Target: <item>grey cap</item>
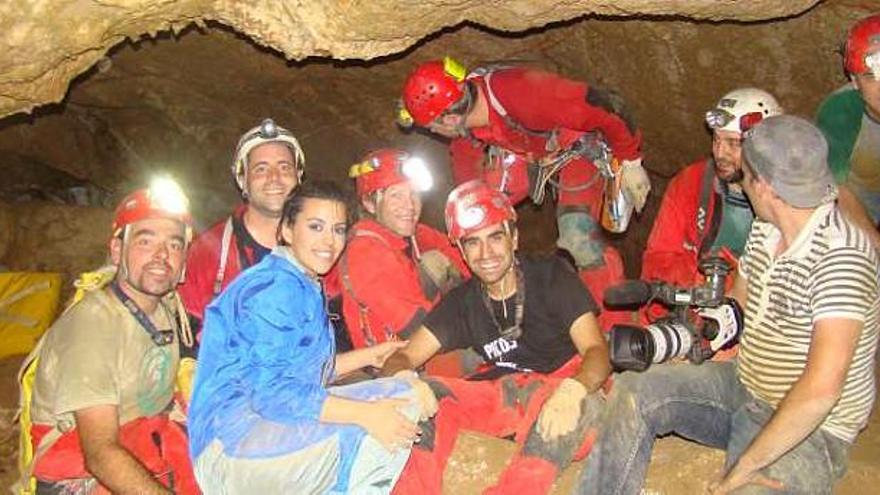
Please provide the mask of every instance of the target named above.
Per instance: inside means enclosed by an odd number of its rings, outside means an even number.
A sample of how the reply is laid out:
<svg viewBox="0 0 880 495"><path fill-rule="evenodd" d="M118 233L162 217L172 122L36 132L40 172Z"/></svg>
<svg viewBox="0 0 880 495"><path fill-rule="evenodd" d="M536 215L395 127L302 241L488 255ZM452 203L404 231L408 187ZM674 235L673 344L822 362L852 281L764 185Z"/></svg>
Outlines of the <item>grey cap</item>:
<svg viewBox="0 0 880 495"><path fill-rule="evenodd" d="M769 183L779 197L792 206L800 208L811 208L833 200L838 193L828 162L828 144L820 130L807 120L793 115L780 115L767 118L746 133L743 146L744 158L757 175Z"/></svg>

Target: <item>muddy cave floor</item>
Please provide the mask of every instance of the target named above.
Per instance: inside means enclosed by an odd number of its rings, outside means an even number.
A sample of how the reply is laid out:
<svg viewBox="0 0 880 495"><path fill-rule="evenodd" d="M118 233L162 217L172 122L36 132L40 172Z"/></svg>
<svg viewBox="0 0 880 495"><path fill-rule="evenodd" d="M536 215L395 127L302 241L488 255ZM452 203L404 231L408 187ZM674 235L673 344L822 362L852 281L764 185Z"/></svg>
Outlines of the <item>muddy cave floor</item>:
<svg viewBox="0 0 880 495"><path fill-rule="evenodd" d="M723 452L703 447L676 437L659 439L655 447L644 493L648 495L704 493L709 480L717 473L723 462ZM459 440L444 476L444 493L460 495L478 494L495 481L514 451L514 443L473 433L463 433ZM17 457L18 427L12 423L18 398L16 374L22 358L7 358L0 361L0 489L11 486L17 478ZM880 414L875 407L867 428L860 436L851 453L848 472L836 487L835 494L852 495L872 492L871 486L880 486ZM581 470L581 464L577 463L566 470L555 485L552 495L570 494Z"/></svg>

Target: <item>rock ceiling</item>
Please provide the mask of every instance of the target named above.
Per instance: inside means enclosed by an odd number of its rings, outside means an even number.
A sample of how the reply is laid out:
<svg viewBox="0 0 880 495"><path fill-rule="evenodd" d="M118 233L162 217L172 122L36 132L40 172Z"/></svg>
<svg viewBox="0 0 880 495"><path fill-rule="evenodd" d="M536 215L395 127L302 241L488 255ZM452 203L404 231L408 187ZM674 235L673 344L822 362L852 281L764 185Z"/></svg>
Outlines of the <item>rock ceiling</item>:
<svg viewBox="0 0 880 495"><path fill-rule="evenodd" d="M520 31L591 14L618 16L671 16L704 20L730 20L753 21L786 17L803 12L820 0L619 0L615 1L529 0L495 1L477 0L337 0L329 1L265 0L5 0L0 7L0 98L0 116L30 110L41 104L59 101L64 95L71 80L99 61L114 46L125 40L151 36L166 30L179 30L193 23L204 26L205 21L217 21L231 27L260 44L277 50L293 61L315 56L339 59L369 59L403 51L427 36L449 26L455 26L467 21L500 31Z"/></svg>

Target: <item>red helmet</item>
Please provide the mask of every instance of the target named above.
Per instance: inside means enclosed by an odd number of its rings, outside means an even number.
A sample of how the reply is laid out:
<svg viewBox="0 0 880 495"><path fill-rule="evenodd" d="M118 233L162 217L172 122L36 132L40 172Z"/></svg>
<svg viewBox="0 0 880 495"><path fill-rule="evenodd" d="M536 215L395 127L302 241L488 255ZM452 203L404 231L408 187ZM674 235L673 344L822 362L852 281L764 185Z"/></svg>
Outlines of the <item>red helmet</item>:
<svg viewBox="0 0 880 495"><path fill-rule="evenodd" d="M425 126L438 117L446 110L464 96L463 83L466 76L466 70L460 64L447 56L444 60L437 60L426 62L418 66L408 77L404 85L402 101L405 108L414 123L420 126Z"/></svg>
<svg viewBox="0 0 880 495"><path fill-rule="evenodd" d="M851 74L862 74L868 72L874 72L866 62L869 52L873 48L880 48L880 14L867 17L856 23L851 29L848 35L845 47L844 56L844 63L846 71Z"/></svg>
<svg viewBox="0 0 880 495"><path fill-rule="evenodd" d="M433 179L425 163L421 158L415 157L402 150L391 148L385 148L368 153L361 162L352 165L349 172L349 176L355 178L357 194L361 197L399 183L409 181L417 191L422 192L431 188L433 184Z"/></svg>
<svg viewBox="0 0 880 495"><path fill-rule="evenodd" d="M112 233L113 237L121 235L124 228L128 225L142 220L156 218L169 218L185 224L187 242L191 241L193 229L193 220L188 210L189 202L179 186L172 180L168 178L159 178L154 180L150 187L137 190L127 195L116 208L112 225Z"/></svg>
<svg viewBox="0 0 880 495"><path fill-rule="evenodd" d="M471 180L458 186L449 194L445 210L445 218L448 235L454 241L458 241L463 237L483 228L502 222L516 220L516 213L506 195L498 190L492 188L480 180Z"/></svg>

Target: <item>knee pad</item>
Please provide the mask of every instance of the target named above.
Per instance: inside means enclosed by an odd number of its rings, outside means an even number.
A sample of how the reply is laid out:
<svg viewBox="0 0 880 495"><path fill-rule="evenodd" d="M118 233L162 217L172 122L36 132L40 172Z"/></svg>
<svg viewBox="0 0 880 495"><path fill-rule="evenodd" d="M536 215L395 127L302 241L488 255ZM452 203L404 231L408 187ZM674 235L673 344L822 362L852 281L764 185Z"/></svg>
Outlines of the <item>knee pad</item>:
<svg viewBox="0 0 880 495"><path fill-rule="evenodd" d="M557 218L557 223L559 235L557 241L557 246L569 252L574 259L576 264L579 269L601 266L604 262L603 253L605 245L598 223L590 214L585 211L574 210L561 213Z"/></svg>

